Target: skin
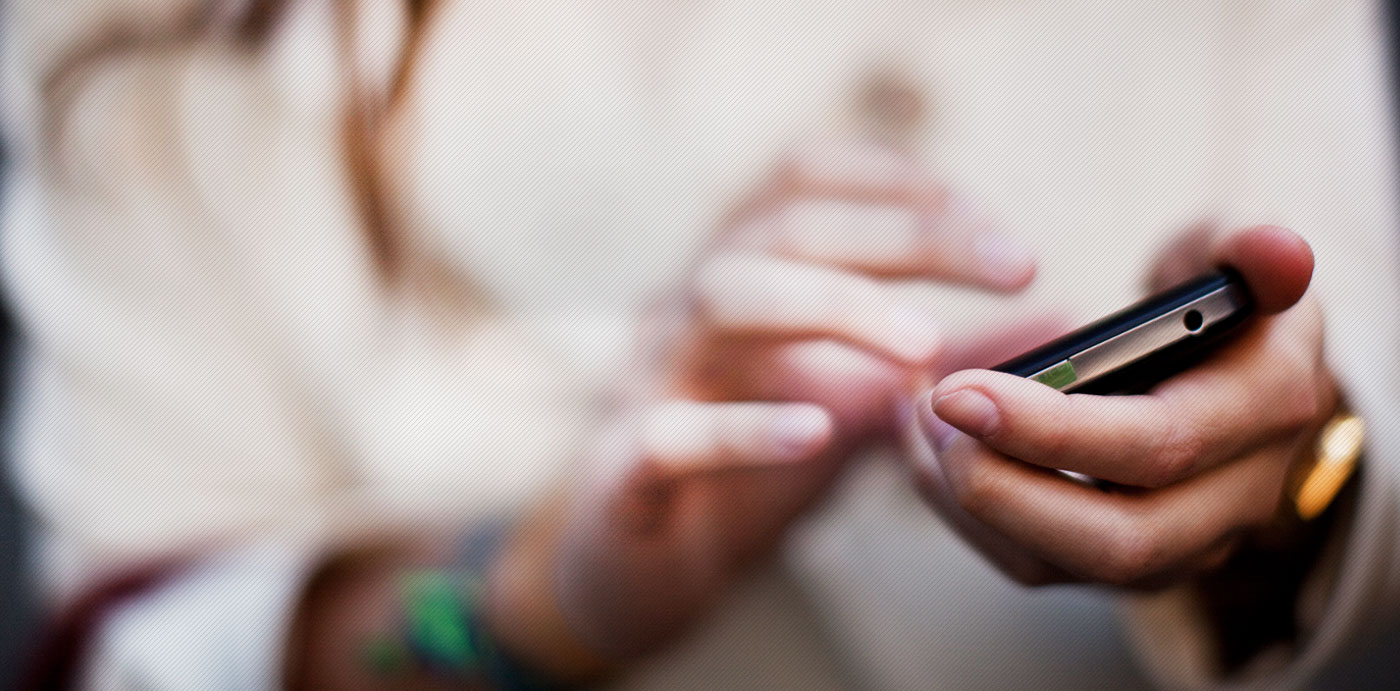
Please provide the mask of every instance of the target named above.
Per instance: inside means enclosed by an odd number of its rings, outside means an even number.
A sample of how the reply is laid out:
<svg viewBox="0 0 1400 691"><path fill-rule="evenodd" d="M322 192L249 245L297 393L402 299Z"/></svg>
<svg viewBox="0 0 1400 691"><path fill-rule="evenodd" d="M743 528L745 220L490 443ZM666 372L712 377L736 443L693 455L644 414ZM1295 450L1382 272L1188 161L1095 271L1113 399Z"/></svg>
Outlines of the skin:
<svg viewBox="0 0 1400 691"><path fill-rule="evenodd" d="M917 377L1009 354L1047 334L1044 326L984 336L972 343L947 338L937 329L934 316L900 303L890 278L952 282L997 291L1019 290L1034 274L1034 259L942 188L910 159L886 148L847 144L800 152L778 167L771 179L735 212L681 294L658 313L650 378L583 466L581 487L536 517L541 528L516 541L493 574L497 632L519 655L562 679L591 678L665 645L703 615L748 567L771 551L794 520L823 496L858 448L896 440L898 409ZM991 244L999 253L976 252Z"/></svg>
<svg viewBox="0 0 1400 691"><path fill-rule="evenodd" d="M565 491L536 507L514 531L489 574L487 619L499 644L522 660L563 682L598 679L672 640L706 612L749 565L770 553L792 521L817 502L861 447L898 442L900 409L916 382L934 374L1002 359L1050 335L1056 325L1037 323L969 340L949 337L923 308L903 304L889 279L949 282L1000 292L1018 291L1034 277L1034 259L906 155L872 144L845 141L799 150L778 164L765 182L735 208L678 294L660 304L621 409L580 456L578 473ZM337 559L309 588L294 628L287 666L289 686L336 688L435 687L432 679L373 679L354 661L362 640L394 625L395 575L414 565L446 564L451 542L428 540L394 542Z"/></svg>
<svg viewBox="0 0 1400 691"><path fill-rule="evenodd" d="M1321 425L1338 405L1338 389L1323 360L1323 325L1318 305L1306 292L1314 262L1304 240L1280 227L1256 227L1207 238L1207 231L1196 230L1165 251L1151 281L1163 286L1216 264L1232 265L1245 276L1263 315L1243 335L1205 363L1160 384L1146 395L1106 397L1061 393L1025 379L980 369L953 373L922 397L909 454L926 497L967 539L1016 580L1029 584L1087 582L1138 588L1160 588L1221 565L1241 538L1274 528L1290 473L1309 452ZM1072 470L1124 486L1107 492L1071 481L1047 469Z"/></svg>
<svg viewBox="0 0 1400 691"><path fill-rule="evenodd" d="M1158 401L1065 403L1069 398L980 370L947 376L914 416L901 414L916 382L970 366L986 366L1042 341L1063 324L1029 324L969 341L948 337L931 316L905 308L886 278L954 282L997 291L1019 290L1033 278L1034 263L905 156L875 146L847 144L799 152L733 213L680 294L658 306L648 347L618 413L581 455L574 481L520 522L489 573L487 621L500 646L560 682L597 680L673 640L707 612L749 566L770 553L793 521L819 500L860 448L909 438L916 477L935 507L1008 572L1024 582L1089 580L1128 585L1208 567L1223 556L1238 530L1266 522L1277 502L1290 451L1329 406L1291 388L1305 368L1320 333L1315 308L1297 305L1311 267L1305 245L1284 231L1265 229L1232 236L1211 257L1228 259L1247 274L1270 317L1213 363L1150 394ZM446 563L447 542L428 541L342 557L312 584L299 613L288 663L289 685L322 688L436 688L434 679L371 679L353 660L364 637L393 625L395 575L412 565ZM1142 446L1161 438L1132 424L1143 410L1187 423L1204 419L1232 446L1190 444L1181 466L1138 468L1130 478L1108 454L1124 438ZM1138 481L1155 489L1098 496L1037 469L1033 459L1052 464L1045 448L1105 478ZM1248 425L1245 413L1207 406L1244 387L1266 386L1297 407L1273 406L1282 417ZM972 425L941 398L971 390L996 402L998 426L980 442L958 430ZM1070 404L1115 423L1090 429L1096 442L1040 446ZM1164 282L1197 268L1186 242L1163 262L1157 279ZM1076 540L1087 533L1110 559L1101 567ZM1065 500L1093 509L1065 512ZM1163 458L1145 445L1142 458ZM1001 448L1030 457L1013 461Z"/></svg>

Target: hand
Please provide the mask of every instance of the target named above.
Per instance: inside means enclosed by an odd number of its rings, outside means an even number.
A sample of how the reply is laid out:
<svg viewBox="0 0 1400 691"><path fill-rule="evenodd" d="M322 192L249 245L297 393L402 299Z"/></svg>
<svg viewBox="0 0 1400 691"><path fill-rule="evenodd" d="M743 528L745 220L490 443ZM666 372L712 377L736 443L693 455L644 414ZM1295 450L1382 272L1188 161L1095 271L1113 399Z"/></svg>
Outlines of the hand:
<svg viewBox="0 0 1400 691"><path fill-rule="evenodd" d="M1245 276L1262 314L1247 331L1206 362L1138 396L1066 395L1032 381L991 371L963 371L944 378L918 408L923 420L915 468L926 496L960 532L1001 568L1023 583L1085 581L1141 588L1158 587L1222 564L1240 538L1264 527L1276 517L1291 468L1310 453L1316 432L1337 406L1337 388L1322 359L1323 325L1318 304L1304 295L1312 273L1312 254L1304 241L1285 229L1262 227L1234 233L1215 245L1186 241L1169 250L1154 275L1160 284L1183 279L1213 263L1233 266ZM1105 491L1071 481L1049 469L1077 471L1122 486Z"/></svg>
<svg viewBox="0 0 1400 691"><path fill-rule="evenodd" d="M965 353L967 345L946 341L929 314L903 304L887 278L948 281L1001 291L1024 287L1034 272L1032 257L957 203L911 160L889 150L845 145L807 153L788 162L735 213L692 277L682 298L669 303L653 330L663 345L653 366L638 369L637 402L611 426L564 503L545 512L535 539L517 540L493 576L497 629L514 648L562 676L577 672L557 660L585 658L576 642L586 640L593 656L622 661L663 644L705 611L747 565L769 552L793 520L822 495L858 446L895 431L894 403L907 396L911 373L928 369L945 353ZM556 619L553 631L527 630L519 622ZM531 603L547 602L553 614Z"/></svg>
<svg viewBox="0 0 1400 691"><path fill-rule="evenodd" d="M972 344L942 332L925 305L907 302L885 279L947 282L1002 292L1020 291L1032 280L1036 266L1028 248L996 231L993 223L964 198L948 191L914 159L887 148L851 143L810 148L785 160L772 177L738 207L693 273L682 299L672 300L656 321L671 337L662 339L664 395L701 400L805 401L820 404L835 416L840 441L877 437L895 440L895 405L907 400L909 376L986 347L985 337Z"/></svg>

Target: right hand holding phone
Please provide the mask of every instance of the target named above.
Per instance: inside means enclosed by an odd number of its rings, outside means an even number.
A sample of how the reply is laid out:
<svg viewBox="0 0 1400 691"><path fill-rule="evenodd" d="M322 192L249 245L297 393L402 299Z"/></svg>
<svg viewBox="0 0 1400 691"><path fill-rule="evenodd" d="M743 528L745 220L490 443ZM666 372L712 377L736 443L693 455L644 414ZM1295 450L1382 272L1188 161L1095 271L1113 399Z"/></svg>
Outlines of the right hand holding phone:
<svg viewBox="0 0 1400 691"><path fill-rule="evenodd" d="M982 369L946 376L917 406L922 434L914 434L913 463L924 494L956 528L1009 575L1026 584L1084 581L1131 587L1159 587L1222 564L1240 539L1275 519L1291 468L1307 455L1319 427L1336 408L1339 393L1322 357L1323 326L1319 305L1305 294L1312 272L1312 254L1305 241L1284 228L1260 227L1231 234L1216 245L1180 243L1163 257L1155 277L1164 284L1219 263L1240 270L1257 300L1261 318L1208 361L1138 396L1067 395L1031 380ZM1071 480L1049 469L1074 471L1117 484L1107 491Z"/></svg>

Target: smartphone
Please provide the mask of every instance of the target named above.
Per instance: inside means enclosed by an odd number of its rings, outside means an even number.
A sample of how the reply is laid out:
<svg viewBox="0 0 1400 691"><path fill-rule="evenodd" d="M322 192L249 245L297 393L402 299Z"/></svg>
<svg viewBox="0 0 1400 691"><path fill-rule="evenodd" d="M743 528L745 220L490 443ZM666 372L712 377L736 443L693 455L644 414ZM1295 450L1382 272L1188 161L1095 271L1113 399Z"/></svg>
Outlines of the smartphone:
<svg viewBox="0 0 1400 691"><path fill-rule="evenodd" d="M990 369L1029 378L1064 392L1103 394L1145 392L1157 383L1196 364L1238 330L1254 312L1254 302L1244 280L1233 270L1219 269L1163 291L1129 307Z"/></svg>

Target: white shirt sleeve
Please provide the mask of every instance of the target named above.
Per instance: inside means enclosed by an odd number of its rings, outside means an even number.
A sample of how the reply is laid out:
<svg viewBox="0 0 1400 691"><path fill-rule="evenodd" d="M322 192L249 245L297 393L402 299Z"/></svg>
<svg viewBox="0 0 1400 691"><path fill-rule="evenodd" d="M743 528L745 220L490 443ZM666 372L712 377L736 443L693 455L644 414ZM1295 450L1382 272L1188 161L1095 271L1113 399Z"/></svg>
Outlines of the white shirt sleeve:
<svg viewBox="0 0 1400 691"><path fill-rule="evenodd" d="M187 573L158 590L120 607L99 630L84 671L82 688L102 689L249 691L280 688L286 639L303 586L314 570L315 559L305 551L278 545L265 545L222 556Z"/></svg>

